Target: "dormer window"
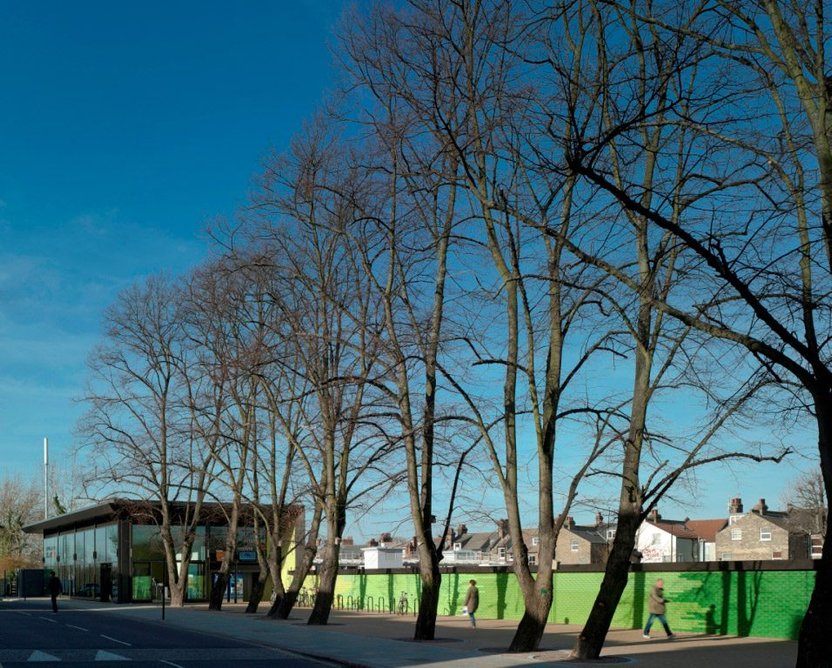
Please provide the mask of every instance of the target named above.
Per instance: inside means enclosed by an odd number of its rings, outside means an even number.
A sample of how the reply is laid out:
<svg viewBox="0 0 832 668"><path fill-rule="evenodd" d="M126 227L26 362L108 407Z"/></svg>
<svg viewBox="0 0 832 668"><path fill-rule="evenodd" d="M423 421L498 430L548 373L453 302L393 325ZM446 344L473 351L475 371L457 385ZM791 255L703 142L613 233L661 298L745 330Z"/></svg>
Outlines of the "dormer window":
<svg viewBox="0 0 832 668"><path fill-rule="evenodd" d="M462 544L459 542L455 542L453 545L453 549L454 551L458 551L462 549Z"/></svg>
<svg viewBox="0 0 832 668"><path fill-rule="evenodd" d="M534 536L532 539L532 545L537 546L538 546L540 541L539 536Z"/></svg>
<svg viewBox="0 0 832 668"><path fill-rule="evenodd" d="M607 541L608 540L613 540L615 537L616 533L616 529L612 528L613 529L607 529L606 534Z"/></svg>

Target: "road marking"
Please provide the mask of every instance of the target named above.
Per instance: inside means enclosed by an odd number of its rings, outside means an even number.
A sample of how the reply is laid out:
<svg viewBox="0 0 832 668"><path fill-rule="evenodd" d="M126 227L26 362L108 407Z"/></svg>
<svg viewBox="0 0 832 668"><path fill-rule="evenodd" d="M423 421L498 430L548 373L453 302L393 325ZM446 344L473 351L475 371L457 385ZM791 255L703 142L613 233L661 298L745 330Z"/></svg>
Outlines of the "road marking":
<svg viewBox="0 0 832 668"><path fill-rule="evenodd" d="M126 646L132 646L131 643L125 642L103 634L100 636L111 641L122 644Z"/></svg>
<svg viewBox="0 0 832 668"><path fill-rule="evenodd" d="M103 650L99 650L96 655L94 661L129 661L130 659L120 655Z"/></svg>
<svg viewBox="0 0 832 668"><path fill-rule="evenodd" d="M56 623L58 622L54 619L47 617L40 616L39 618L45 621L52 623Z"/></svg>
<svg viewBox="0 0 832 668"><path fill-rule="evenodd" d="M36 650L30 656L26 662L55 662L60 661L60 658L44 652Z"/></svg>
<svg viewBox="0 0 832 668"><path fill-rule="evenodd" d="M161 659L160 662L168 665L173 666L176 668L183 668L183 666L181 666L172 662L165 660ZM2 666L0 666L0 668L2 668Z"/></svg>
<svg viewBox="0 0 832 668"><path fill-rule="evenodd" d="M86 632L89 630L85 628L71 624L66 624L67 627L75 629Z"/></svg>

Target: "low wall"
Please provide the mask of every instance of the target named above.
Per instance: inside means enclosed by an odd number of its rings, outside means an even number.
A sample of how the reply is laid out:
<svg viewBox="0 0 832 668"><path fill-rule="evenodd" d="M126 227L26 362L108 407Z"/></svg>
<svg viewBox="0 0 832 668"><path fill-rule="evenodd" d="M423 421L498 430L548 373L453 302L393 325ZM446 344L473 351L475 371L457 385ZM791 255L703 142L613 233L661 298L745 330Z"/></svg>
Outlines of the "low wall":
<svg viewBox="0 0 832 668"><path fill-rule="evenodd" d="M649 564L634 566L613 621L613 628L640 628L647 621L649 589L660 576L664 580L668 622L675 632L795 639L814 586L815 575L813 562L776 562L722 562L687 564ZM480 593L479 617L485 619L520 619L523 612L522 599L513 571L504 568L443 569L439 615L460 615L469 579L475 579ZM402 592L407 594L409 614L413 614L420 590L419 574L411 570L397 569L384 571L344 571L337 577L336 606L369 611L396 611ZM603 577L603 571L566 567L555 574L554 602L550 615L552 623L584 624Z"/></svg>

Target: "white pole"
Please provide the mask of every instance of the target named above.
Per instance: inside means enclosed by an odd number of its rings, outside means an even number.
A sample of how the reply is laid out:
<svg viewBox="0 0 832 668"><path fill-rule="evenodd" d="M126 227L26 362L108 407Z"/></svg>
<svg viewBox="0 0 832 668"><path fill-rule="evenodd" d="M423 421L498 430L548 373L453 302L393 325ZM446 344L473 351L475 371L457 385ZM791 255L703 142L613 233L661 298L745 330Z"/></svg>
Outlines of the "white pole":
<svg viewBox="0 0 832 668"><path fill-rule="evenodd" d="M48 519L49 495L48 465L48 438L44 436L43 443L43 453L44 475L44 520Z"/></svg>

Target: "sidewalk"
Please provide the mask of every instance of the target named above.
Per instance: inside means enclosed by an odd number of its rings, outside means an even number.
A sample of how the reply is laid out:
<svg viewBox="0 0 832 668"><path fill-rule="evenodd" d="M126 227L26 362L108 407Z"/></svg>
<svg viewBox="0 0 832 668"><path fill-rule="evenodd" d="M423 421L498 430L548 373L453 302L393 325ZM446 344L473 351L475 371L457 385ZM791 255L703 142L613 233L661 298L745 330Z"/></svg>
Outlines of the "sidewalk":
<svg viewBox="0 0 832 668"><path fill-rule="evenodd" d="M266 619L264 605L258 615L244 615L244 606L225 603L222 612L208 611L206 605L195 605L184 608L167 608L165 621L161 621L161 608L157 606L117 605L107 608L114 614L137 617L204 633L226 636L260 645L276 647L303 655L329 659L346 666L385 668L404 666L444 666L456 668L501 668L544 665L575 666L587 664L567 660L580 627L573 625L549 625L539 651L525 654L505 654L517 622L501 620L479 620L477 630L471 629L463 617L440 617L437 621L436 641L412 642L414 617L334 611L328 625L311 627L305 623L309 609L297 609L289 620L279 621ZM643 640L640 630L616 630L610 632L600 661L592 664L629 664L649 668L688 668L695 665L713 668L789 668L794 665L797 651L796 642L776 640L683 634L670 641L654 632L654 640Z"/></svg>

